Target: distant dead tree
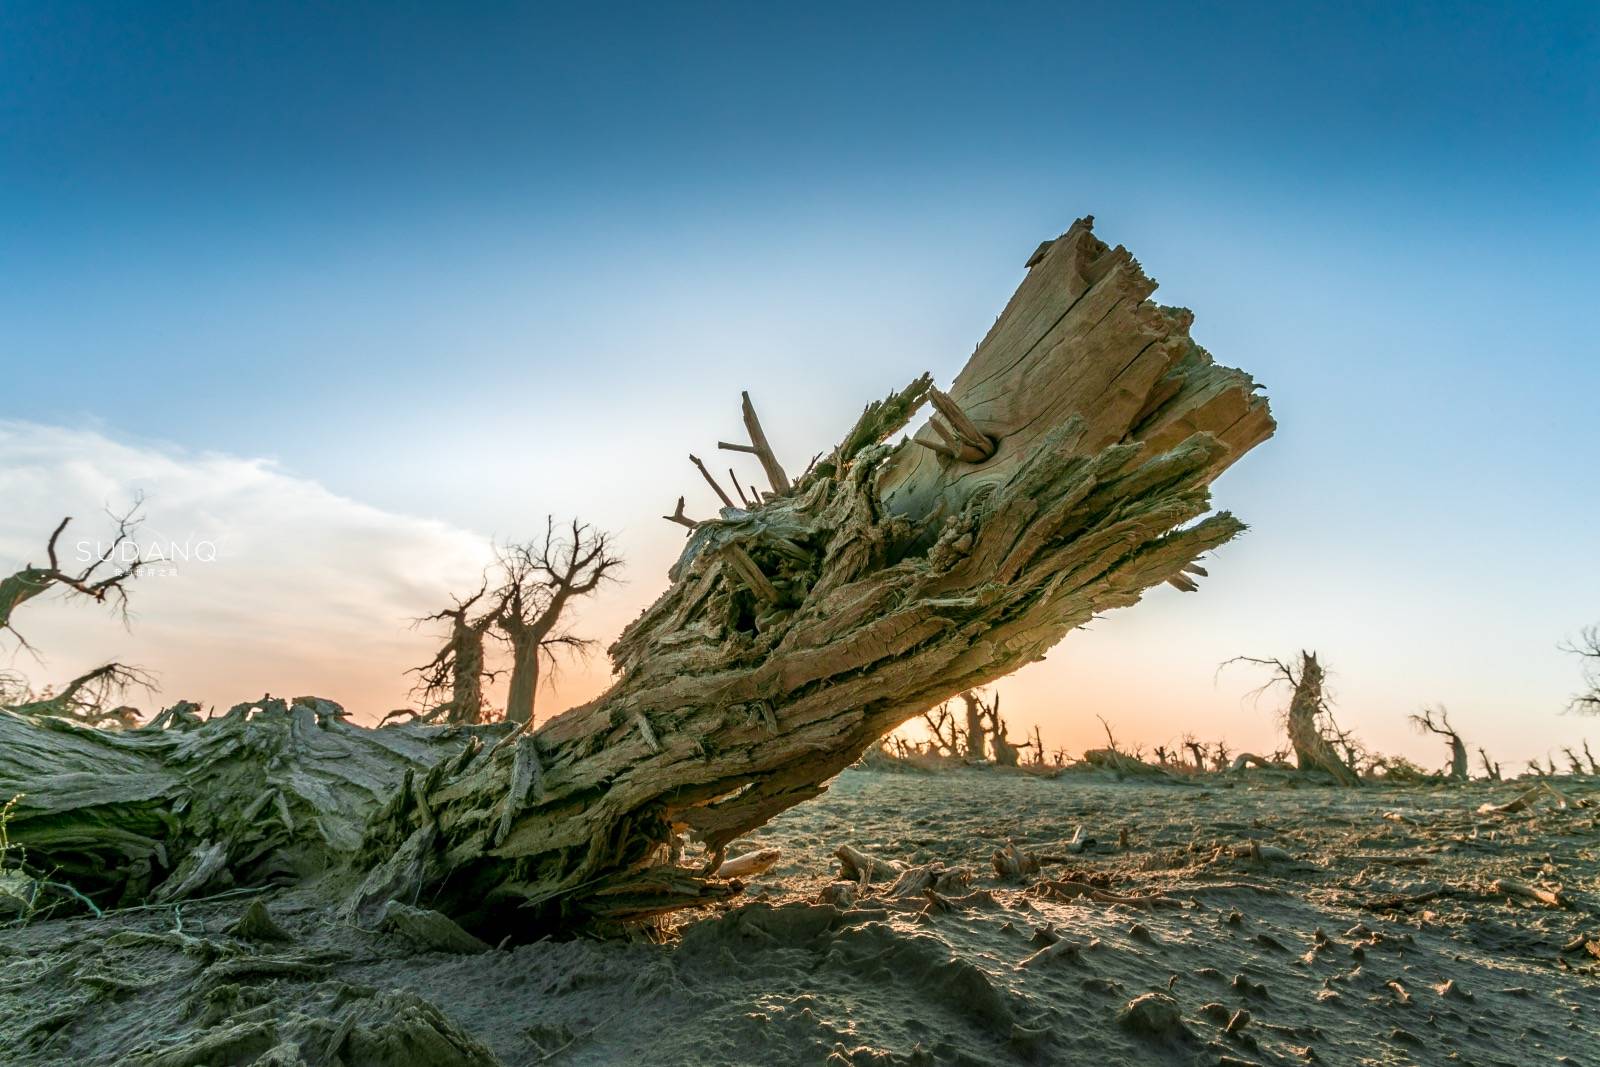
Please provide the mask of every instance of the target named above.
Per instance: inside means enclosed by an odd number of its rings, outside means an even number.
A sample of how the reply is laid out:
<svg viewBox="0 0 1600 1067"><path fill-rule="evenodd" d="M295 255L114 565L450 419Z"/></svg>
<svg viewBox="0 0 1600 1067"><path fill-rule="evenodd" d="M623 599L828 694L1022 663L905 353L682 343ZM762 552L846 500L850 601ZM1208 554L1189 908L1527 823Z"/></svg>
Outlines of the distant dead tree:
<svg viewBox="0 0 1600 1067"><path fill-rule="evenodd" d="M138 709L114 703L132 689L151 691L155 688L155 680L148 672L119 663L109 663L70 681L59 694L45 693L36 698L7 706L7 710L30 716L66 719L91 726L113 723L125 727L132 727L138 724Z"/></svg>
<svg viewBox="0 0 1600 1067"><path fill-rule="evenodd" d="M986 702L978 692L969 690L960 695L966 706L969 743L970 752L975 739L978 746L975 751L981 756L985 737L996 766L1016 767L1020 764L1019 747L1010 741L1007 735L1007 726L999 711L1000 701L998 694ZM972 732L976 724L977 732Z"/></svg>
<svg viewBox="0 0 1600 1067"><path fill-rule="evenodd" d="M498 569L504 583L495 592L494 624L511 648L512 664L506 710L506 720L531 725L542 660L551 660L558 649L583 650L591 643L562 629L562 616L573 600L591 593L623 564L621 558L613 553L609 535L576 520L559 530L551 517L543 539L508 545L498 551Z"/></svg>
<svg viewBox="0 0 1600 1067"><path fill-rule="evenodd" d="M1020 748L1009 740L1006 722L998 715L998 696L991 711L990 743L994 756L996 766L1015 767L1020 764Z"/></svg>
<svg viewBox="0 0 1600 1067"><path fill-rule="evenodd" d="M1592 626L1584 630L1578 641L1564 645L1563 649L1581 657L1585 691L1573 697L1570 706L1572 710L1588 714L1600 714L1600 626Z"/></svg>
<svg viewBox="0 0 1600 1067"><path fill-rule="evenodd" d="M1450 762L1447 775L1451 781L1466 781L1468 777L1468 754L1462 738L1449 722L1447 710L1441 706L1437 710L1426 708L1419 714L1410 715L1410 722L1418 732L1434 734L1446 738L1450 751Z"/></svg>
<svg viewBox="0 0 1600 1067"><path fill-rule="evenodd" d="M1033 729L1031 739L1023 747L1031 750L1030 763L1035 766L1043 766L1045 762L1045 752L1039 727L1036 723Z"/></svg>
<svg viewBox="0 0 1600 1067"><path fill-rule="evenodd" d="M486 681L492 681L498 672L487 670L485 659L485 636L497 615L490 609L473 615L473 609L489 593L485 582L476 593L464 600L456 599L453 606L422 618L417 622L449 622L450 630L447 641L431 661L408 672L419 676L413 692L421 699L422 710L401 709L390 713L383 722L405 715L415 722L442 722L454 724L479 724L485 720L486 704L483 686Z"/></svg>
<svg viewBox="0 0 1600 1067"><path fill-rule="evenodd" d="M1204 772L1206 768L1205 747L1197 741L1193 734L1185 734L1180 742L1181 746L1189 751L1196 771Z"/></svg>
<svg viewBox="0 0 1600 1067"><path fill-rule="evenodd" d="M1569 764L1569 773L1576 776L1580 776L1586 773L1583 763L1579 758L1574 750L1569 746L1564 746L1562 750Z"/></svg>
<svg viewBox="0 0 1600 1067"><path fill-rule="evenodd" d="M1480 759L1487 777L1493 781L1502 781L1500 764L1490 760L1485 749L1480 746L1478 750L1480 755Z"/></svg>
<svg viewBox="0 0 1600 1067"><path fill-rule="evenodd" d="M1588 764L1588 773L1595 775L1600 775L1600 762L1597 762L1596 758L1591 751L1587 740L1584 740L1582 744L1584 754Z"/></svg>
<svg viewBox="0 0 1600 1067"><path fill-rule="evenodd" d="M966 756L969 760L980 761L986 759L986 732L983 723L983 707L975 693L969 691L960 695L965 707L965 730Z"/></svg>
<svg viewBox="0 0 1600 1067"><path fill-rule="evenodd" d="M60 559L60 539L73 518L64 517L51 534L46 545L47 566L37 567L30 564L0 581L0 631L9 631L26 647L26 642L14 628L12 615L23 604L57 587L101 603L111 603L125 620L127 613L127 584L143 566L141 554L135 550L134 559L124 562L125 546L137 547L133 539L143 518L138 514L144 500L140 496L128 510L120 514L110 513L118 528L110 545L104 547L77 570L65 568Z"/></svg>
<svg viewBox="0 0 1600 1067"><path fill-rule="evenodd" d="M928 712L923 713L922 717L931 734L938 753L952 757L959 757L961 750L956 724L947 701Z"/></svg>
<svg viewBox="0 0 1600 1067"><path fill-rule="evenodd" d="M1300 770L1317 770L1329 775L1341 785L1358 786L1361 782L1357 769L1360 748L1350 735L1335 725L1324 692L1325 673L1314 652L1302 651L1297 670L1275 658L1236 657L1225 662L1222 667L1239 662L1272 668L1272 673L1267 682L1254 692L1256 697L1280 682L1291 689L1290 701L1285 717L1287 733Z"/></svg>
<svg viewBox="0 0 1600 1067"><path fill-rule="evenodd" d="M0 707L9 707L13 705L27 702L33 699L32 689L26 678L15 672L7 670L0 670Z"/></svg>

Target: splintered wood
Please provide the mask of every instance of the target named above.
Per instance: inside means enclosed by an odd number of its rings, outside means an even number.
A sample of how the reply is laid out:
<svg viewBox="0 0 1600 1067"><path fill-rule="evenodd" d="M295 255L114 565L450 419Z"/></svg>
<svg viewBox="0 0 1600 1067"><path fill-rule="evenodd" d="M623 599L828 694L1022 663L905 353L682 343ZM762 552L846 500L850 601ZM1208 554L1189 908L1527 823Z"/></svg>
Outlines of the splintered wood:
<svg viewBox="0 0 1600 1067"><path fill-rule="evenodd" d="M691 531L668 588L610 648L618 679L605 694L544 723L509 745L473 744L431 770L410 769L370 822L354 868L366 875L367 905L385 893L432 907L477 927L609 926L728 896L738 885L716 876L730 842L811 796L889 731L932 707L1038 659L1071 630L1167 581L1192 587L1198 557L1235 537L1245 527L1228 512L1211 513L1208 484L1275 429L1266 401L1247 374L1217 364L1189 336L1191 313L1150 302L1155 286L1127 250L1098 241L1087 218L1037 251L1017 292L946 392L925 376L867 408L841 444L791 481L745 394L741 408L751 444L719 445L757 457L771 491L728 504L718 519L692 520L680 500L670 519ZM930 398L936 411L907 441L890 441ZM31 792L26 769L11 768L0 787ZM689 866L685 846L697 842L707 855Z"/></svg>

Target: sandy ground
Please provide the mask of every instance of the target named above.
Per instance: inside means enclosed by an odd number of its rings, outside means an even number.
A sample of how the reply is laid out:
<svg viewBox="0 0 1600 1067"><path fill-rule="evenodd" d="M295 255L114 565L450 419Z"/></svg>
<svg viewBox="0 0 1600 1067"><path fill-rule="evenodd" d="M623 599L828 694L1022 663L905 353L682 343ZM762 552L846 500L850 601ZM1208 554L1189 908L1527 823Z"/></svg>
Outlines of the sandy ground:
<svg viewBox="0 0 1600 1067"><path fill-rule="evenodd" d="M553 940L479 953L419 950L415 936L343 925L304 891L261 897L288 942L229 934L249 902L240 898L84 919L54 920L0 931L0 1064L536 1064L938 1064L1049 1063L1600 1064L1600 782L1559 779L1561 792L1590 806L1558 807L1553 795L1511 815L1477 810L1515 797L1527 784L1341 790L1264 781L1151 786L1072 774L1055 780L978 770L931 774L846 772L823 798L786 814L746 843L783 849L783 862L752 885L743 905L686 920L667 944ZM890 883L836 888L840 843L907 865L937 865L938 895L893 896ZM1048 860L1029 884L997 878L989 856L1008 839ZM1066 845L1079 825L1095 843L1075 854ZM1518 885L1559 891L1546 900L1516 895ZM821 893L852 904L815 904Z"/></svg>

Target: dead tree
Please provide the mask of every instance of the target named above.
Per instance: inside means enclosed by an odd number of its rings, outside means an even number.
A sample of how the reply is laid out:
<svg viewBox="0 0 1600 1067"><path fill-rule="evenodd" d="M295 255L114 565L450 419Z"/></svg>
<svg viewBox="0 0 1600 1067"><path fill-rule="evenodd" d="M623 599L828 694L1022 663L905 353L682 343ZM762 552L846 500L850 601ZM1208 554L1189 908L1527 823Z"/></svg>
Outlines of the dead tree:
<svg viewBox="0 0 1600 1067"><path fill-rule="evenodd" d="M987 754L986 732L983 722L983 706L975 692L969 691L960 694L965 708L966 759L983 762Z"/></svg>
<svg viewBox="0 0 1600 1067"><path fill-rule="evenodd" d="M483 687L486 681L492 681L497 673L486 668L484 637L497 616L492 610L473 615L473 609L489 592L486 584L464 601L457 599L453 606L426 617L418 622L449 622L450 632L445 644L431 661L410 671L418 676L418 683L413 692L421 698L422 711L398 710L385 717L384 723L403 716L414 722L476 725L485 721L486 703Z"/></svg>
<svg viewBox="0 0 1600 1067"><path fill-rule="evenodd" d="M544 930L606 927L729 896L740 885L714 877L726 846L782 811L813 796L887 732L954 695L991 683L1040 657L1067 633L1111 609L1130 605L1244 528L1228 513L1210 513L1209 483L1273 431L1266 403L1246 374L1219 366L1187 336L1192 315L1149 302L1154 287L1126 250L1099 242L1086 218L1032 255L1023 284L947 392L938 427L924 423L908 443L891 441L930 394L926 377L868 407L843 442L785 491L693 527L665 591L611 646L616 682L596 699L492 744L468 745L430 770L408 773L371 818L349 873L362 882L349 907L357 915L397 895L449 913L473 927L535 937ZM162 864L184 862L204 840L190 816L210 786L186 778L163 796ZM0 791L28 792L37 782L25 762L21 775L0 743ZM55 834L70 828L100 842L88 820L51 806ZM364 743L338 727L312 725L327 751ZM259 876L260 852L248 869L231 859L225 870L237 885ZM352 796L340 817L352 818L363 802ZM12 717L26 737L31 719ZM691 866L689 843L705 851Z"/></svg>
<svg viewBox="0 0 1600 1067"><path fill-rule="evenodd" d="M1582 761L1570 746L1563 746L1562 750L1569 764L1569 774L1576 776L1581 776L1586 772Z"/></svg>
<svg viewBox="0 0 1600 1067"><path fill-rule="evenodd" d="M1000 699L998 693L987 703L975 692L962 693L963 699L968 702L968 714L972 715L972 708L976 706L981 736L985 736L996 766L1015 767L1019 765L1020 759L1019 747L1010 741L1006 724L999 712Z"/></svg>
<svg viewBox="0 0 1600 1067"><path fill-rule="evenodd" d="M1193 761L1195 770L1199 772L1206 771L1205 749L1192 734L1185 734L1180 743L1182 747L1188 750Z"/></svg>
<svg viewBox="0 0 1600 1067"><path fill-rule="evenodd" d="M1450 724L1446 710L1441 706L1437 711L1437 721L1433 709L1424 709L1422 713L1410 716L1411 723L1419 732L1430 733L1446 738L1450 748L1451 757L1447 775L1451 781L1466 781L1468 777L1468 757L1467 750L1460 736Z"/></svg>
<svg viewBox="0 0 1600 1067"><path fill-rule="evenodd" d="M1485 749L1481 747L1479 749L1480 759L1484 769L1486 777L1493 781L1502 781L1500 764L1490 760Z"/></svg>
<svg viewBox="0 0 1600 1067"><path fill-rule="evenodd" d="M961 751L960 744L956 731L956 726L947 701L928 712L923 713L922 718L929 730L938 754L954 757L958 757Z"/></svg>
<svg viewBox="0 0 1600 1067"><path fill-rule="evenodd" d="M1045 762L1045 752L1039 726L1035 724L1030 741L1024 747L1030 748L1033 754L1030 762L1036 766L1043 766Z"/></svg>
<svg viewBox="0 0 1600 1067"><path fill-rule="evenodd" d="M1585 690L1573 698L1570 705L1572 709L1583 713L1600 714L1600 626L1593 626L1584 630L1579 641L1562 647L1581 657Z"/></svg>
<svg viewBox="0 0 1600 1067"><path fill-rule="evenodd" d="M1600 764L1590 749L1589 744L1586 739L1582 742L1583 752L1588 764L1588 773L1595 775L1600 775Z"/></svg>
<svg viewBox="0 0 1600 1067"><path fill-rule="evenodd" d="M144 565L133 539L142 520L139 514L142 498L124 513L111 515L118 527L110 545L95 553L78 570L64 567L60 558L60 539L73 518L64 517L51 534L46 545L46 565L40 568L28 563L20 570L0 580L0 631L10 631L19 641L23 640L12 624L14 613L23 604L54 589L60 588L100 603L111 603L125 619L127 611L127 584ZM133 560L124 561L126 547L132 545L136 549Z"/></svg>
<svg viewBox="0 0 1600 1067"><path fill-rule="evenodd" d="M1334 725L1324 692L1324 671L1314 652L1302 651L1298 671L1280 660L1269 658L1237 657L1226 662L1223 666L1238 662L1271 667L1272 674L1256 695L1280 683L1287 685L1291 691L1290 703L1285 714L1286 729L1300 771L1315 770L1326 774L1343 786L1359 786L1361 782L1355 763L1359 750L1352 738ZM1342 756L1336 744L1345 751Z"/></svg>
<svg viewBox="0 0 1600 1067"><path fill-rule="evenodd" d="M589 643L562 629L563 616L573 599L588 595L620 568L622 560L611 552L610 536L574 519L565 530L558 530L552 517L542 540L507 546L497 555L503 583L497 591L494 622L510 646L512 663L505 718L512 723L532 724L541 664L562 648L581 650Z"/></svg>
<svg viewBox="0 0 1600 1067"><path fill-rule="evenodd" d="M154 691L155 679L145 670L118 663L109 663L73 679L57 694L45 694L37 698L6 705L6 709L18 714L38 717L69 720L91 726L113 723L128 729L138 724L138 709L114 703L131 690Z"/></svg>

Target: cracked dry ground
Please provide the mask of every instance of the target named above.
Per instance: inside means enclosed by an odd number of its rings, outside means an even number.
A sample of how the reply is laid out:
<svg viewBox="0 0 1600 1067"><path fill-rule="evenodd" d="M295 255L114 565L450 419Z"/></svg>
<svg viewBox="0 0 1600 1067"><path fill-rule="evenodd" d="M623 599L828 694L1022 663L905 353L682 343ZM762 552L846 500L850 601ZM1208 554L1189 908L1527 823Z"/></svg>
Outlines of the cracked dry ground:
<svg viewBox="0 0 1600 1067"><path fill-rule="evenodd" d="M684 919L666 944L552 940L479 952L424 948L412 935L344 926L309 890L14 926L0 932L0 1063L11 1064L591 1064L1209 1063L1470 1064L1600 1063L1600 782L1558 779L1567 807L1552 794L1513 814L1478 811L1520 795L1528 784L1338 789L1212 776L1195 785L1137 784L1078 774L1051 779L977 770L930 774L846 772L823 798L789 812L736 847L780 847L784 857L731 909ZM892 879L841 886L834 851L841 843L911 868L935 889L896 897ZM999 879L989 857L1008 840L1047 860L1026 882ZM229 932L253 899L263 900L278 931ZM1557 891L1549 901L1508 892L1507 886ZM1078 826L1094 842L1076 853L1067 846Z"/></svg>

